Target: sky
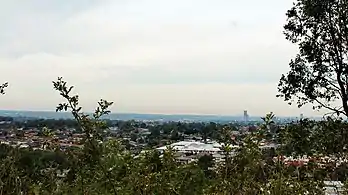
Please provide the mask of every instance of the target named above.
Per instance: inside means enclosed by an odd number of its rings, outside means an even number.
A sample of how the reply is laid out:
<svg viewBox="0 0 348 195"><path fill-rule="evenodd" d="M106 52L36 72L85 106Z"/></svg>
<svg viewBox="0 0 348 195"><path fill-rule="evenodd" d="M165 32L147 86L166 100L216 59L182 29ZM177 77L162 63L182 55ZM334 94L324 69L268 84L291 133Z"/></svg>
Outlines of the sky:
<svg viewBox="0 0 348 195"><path fill-rule="evenodd" d="M28 1L15 0L0 0L0 82L8 81L10 85L5 96L0 97L0 109L31 110L54 110L56 105L62 101L57 92L53 90L52 81L61 76L70 84L75 86L75 92L81 96L81 104L87 112L93 110L98 100L102 98L115 102L111 110L115 112L140 113L241 115L246 109L250 115L264 115L272 110L278 116L319 115L310 106L300 109L295 106L290 106L280 98L276 98L278 81L282 73L287 73L289 60L297 54L297 47L286 40L282 32L286 20L285 13L292 5L292 0L165 0L35 0Z"/></svg>

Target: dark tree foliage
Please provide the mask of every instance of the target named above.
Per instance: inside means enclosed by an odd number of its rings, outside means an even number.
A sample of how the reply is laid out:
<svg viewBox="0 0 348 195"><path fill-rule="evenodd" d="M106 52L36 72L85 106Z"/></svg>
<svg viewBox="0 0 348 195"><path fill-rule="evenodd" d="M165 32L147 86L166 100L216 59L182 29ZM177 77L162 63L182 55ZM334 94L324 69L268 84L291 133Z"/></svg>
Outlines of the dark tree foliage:
<svg viewBox="0 0 348 195"><path fill-rule="evenodd" d="M0 116L0 121L8 121L12 122L13 120L13 118L12 117Z"/></svg>
<svg viewBox="0 0 348 195"><path fill-rule="evenodd" d="M347 123L341 120L335 120L328 118L327 120L318 122L306 119L294 124L290 124L285 127L280 133L280 138L282 145L282 153L286 155L297 156L307 155L310 156L318 154L323 155L334 155L338 157L343 156L347 152L348 144L347 140L348 138L348 127Z"/></svg>
<svg viewBox="0 0 348 195"><path fill-rule="evenodd" d="M213 175L213 171L212 171L208 169L214 166L214 159L212 155L205 154L207 155L204 155L198 158L198 162L197 163L199 167L203 170L206 176L211 177Z"/></svg>
<svg viewBox="0 0 348 195"><path fill-rule="evenodd" d="M281 97L290 104L296 102L299 107L309 103L313 104L313 109L325 108L331 111L335 114L348 116L348 18L348 1L344 0L297 0L292 8L286 14L288 18L285 27L284 25L286 39L299 46L299 53L289 64L290 68L289 72L281 77L278 87L278 97ZM340 106L334 104L338 101Z"/></svg>

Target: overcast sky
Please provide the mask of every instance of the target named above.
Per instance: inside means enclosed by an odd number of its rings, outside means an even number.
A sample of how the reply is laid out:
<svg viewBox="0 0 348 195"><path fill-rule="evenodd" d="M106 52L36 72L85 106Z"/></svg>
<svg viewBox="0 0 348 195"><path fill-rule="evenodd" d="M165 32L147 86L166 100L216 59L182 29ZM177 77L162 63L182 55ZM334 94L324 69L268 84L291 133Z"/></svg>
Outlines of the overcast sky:
<svg viewBox="0 0 348 195"><path fill-rule="evenodd" d="M0 0L0 62L1 82L8 81L10 85L5 96L1 97L0 109L43 110L53 110L61 100L58 94L53 90L51 81L62 75L70 84L76 85L76 91L81 95L82 103L87 111L92 110L100 98L115 101L112 111L117 112L160 113L242 114L245 109L252 115L263 115L272 110L278 115L317 115L309 108L298 110L296 106L290 107L280 99L276 98L277 84L281 74L288 70L288 62L297 53L297 47L286 41L281 29L286 20L285 13L292 5L292 0L137 0L32 0L28 1L18 0Z"/></svg>

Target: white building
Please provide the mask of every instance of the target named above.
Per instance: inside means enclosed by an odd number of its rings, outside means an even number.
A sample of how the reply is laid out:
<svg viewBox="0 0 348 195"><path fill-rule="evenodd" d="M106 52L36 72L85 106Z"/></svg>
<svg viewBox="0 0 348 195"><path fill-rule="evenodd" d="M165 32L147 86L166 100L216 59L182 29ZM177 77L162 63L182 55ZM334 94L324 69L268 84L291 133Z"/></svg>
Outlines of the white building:
<svg viewBox="0 0 348 195"><path fill-rule="evenodd" d="M205 153L215 154L216 153L220 153L223 151L219 148L221 148L221 144L214 142L206 143L194 141L179 141L181 142L174 143L168 146L165 146L157 148L158 151L162 152L168 148L169 147L171 147L173 151L175 151L185 153L195 153L195 154L204 152Z"/></svg>
<svg viewBox="0 0 348 195"><path fill-rule="evenodd" d="M342 182L338 181L324 181L324 185L325 185L324 189L325 191L325 195L335 195L344 194L345 192L344 186Z"/></svg>

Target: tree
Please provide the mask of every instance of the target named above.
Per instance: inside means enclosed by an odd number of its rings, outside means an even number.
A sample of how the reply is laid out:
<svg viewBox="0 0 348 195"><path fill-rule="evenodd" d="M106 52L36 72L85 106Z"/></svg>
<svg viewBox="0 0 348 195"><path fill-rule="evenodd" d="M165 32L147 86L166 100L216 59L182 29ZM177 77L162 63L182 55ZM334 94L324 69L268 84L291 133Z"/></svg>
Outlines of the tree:
<svg viewBox="0 0 348 195"><path fill-rule="evenodd" d="M131 141L132 141L136 142L138 137L137 136L135 133L131 133L130 136Z"/></svg>
<svg viewBox="0 0 348 195"><path fill-rule="evenodd" d="M153 138L159 138L161 133L159 128L156 126L157 127L152 127L148 130L152 133L149 135Z"/></svg>
<svg viewBox="0 0 348 195"><path fill-rule="evenodd" d="M42 135L44 139L44 141L42 147L43 149L47 149L52 146L53 142L52 144L53 139L52 139L54 134L52 130L46 127L43 127L42 130Z"/></svg>
<svg viewBox="0 0 348 195"><path fill-rule="evenodd" d="M264 124L261 125L262 129L266 130L266 134L267 134L272 137L274 137L277 129L276 128L275 121L274 123L275 114L274 116L273 112L267 113L265 117L261 117L262 121L263 119Z"/></svg>
<svg viewBox="0 0 348 195"><path fill-rule="evenodd" d="M204 155L200 157L199 156L197 163L199 167L203 170L206 175L206 176L210 176L212 175L212 171L209 170L210 167L211 169L214 165L214 157L212 155L206 154Z"/></svg>
<svg viewBox="0 0 348 195"><path fill-rule="evenodd" d="M284 27L285 31L286 39L299 46L299 54L289 63L290 69L286 75L283 74L278 85L278 97L282 97L286 101L291 104L295 101L299 107L309 103L313 105L313 109L325 108L329 110L334 114L348 116L348 1L342 0L297 0L294 5L287 13L287 22ZM338 101L340 106L333 105Z"/></svg>
<svg viewBox="0 0 348 195"><path fill-rule="evenodd" d="M171 131L170 138L171 140L178 141L180 138L179 132L175 129Z"/></svg>
<svg viewBox="0 0 348 195"><path fill-rule="evenodd" d="M211 122L210 123L206 125L201 129L201 133L203 141L206 142L207 142L207 139L210 138L217 129L217 125L215 123Z"/></svg>

